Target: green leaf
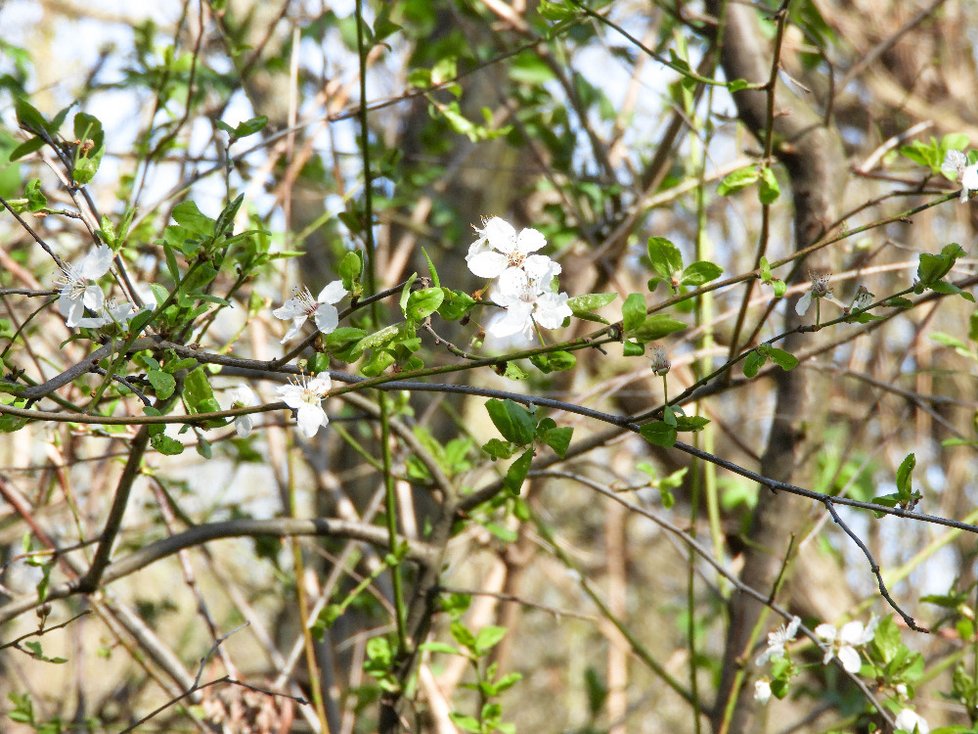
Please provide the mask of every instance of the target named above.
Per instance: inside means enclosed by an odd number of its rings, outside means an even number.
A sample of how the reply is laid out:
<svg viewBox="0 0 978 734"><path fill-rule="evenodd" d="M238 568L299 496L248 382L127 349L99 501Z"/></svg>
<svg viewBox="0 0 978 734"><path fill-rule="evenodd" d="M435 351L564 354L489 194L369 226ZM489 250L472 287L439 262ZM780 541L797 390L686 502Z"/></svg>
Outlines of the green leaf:
<svg viewBox="0 0 978 734"><path fill-rule="evenodd" d="M584 318L583 314L588 314L612 302L617 298L617 294L613 293L590 293L571 298L566 302L573 314L580 318Z"/></svg>
<svg viewBox="0 0 978 734"><path fill-rule="evenodd" d="M644 323L646 316L646 304L642 295L638 293L631 293L627 297L623 305L622 312L623 328L626 333L630 332L636 329Z"/></svg>
<svg viewBox="0 0 978 734"><path fill-rule="evenodd" d="M419 649L424 651L454 655L461 655L463 651L447 643L436 641L432 641L419 644Z"/></svg>
<svg viewBox="0 0 978 734"><path fill-rule="evenodd" d="M75 114L74 123L75 138L80 141L76 151L73 173L74 180L83 185L91 181L94 177L97 171L104 153L104 134L101 122L93 116L83 112Z"/></svg>
<svg viewBox="0 0 978 734"><path fill-rule="evenodd" d="M261 115L239 123L233 130L229 130L231 140L229 141L232 143L239 139L255 134L265 128L268 122L268 117Z"/></svg>
<svg viewBox="0 0 978 734"><path fill-rule="evenodd" d="M516 381L521 381L526 379L529 377L529 373L523 369L515 361L505 361L505 367L501 374L504 378Z"/></svg>
<svg viewBox="0 0 978 734"><path fill-rule="evenodd" d="M190 200L186 200L175 206L172 213L172 217L174 221L194 234L208 236L213 234L215 229L215 221L201 212L194 201Z"/></svg>
<svg viewBox="0 0 978 734"><path fill-rule="evenodd" d="M917 276L917 280L920 286L931 287L952 269L957 259L966 255L965 251L957 243L952 243L945 246L939 255L924 253L920 254Z"/></svg>
<svg viewBox="0 0 978 734"><path fill-rule="evenodd" d="M697 287L714 280L722 275L723 269L714 263L707 261L698 261L693 263L684 270L680 284Z"/></svg>
<svg viewBox="0 0 978 734"><path fill-rule="evenodd" d="M503 488L513 495L519 495L522 484L529 470L534 454L533 448L526 451L517 459L510 466L503 480Z"/></svg>
<svg viewBox="0 0 978 734"><path fill-rule="evenodd" d="M704 429L710 422L708 418L701 416L691 416L681 415L676 417L676 423L675 427L677 431L692 432L698 432Z"/></svg>
<svg viewBox="0 0 978 734"><path fill-rule="evenodd" d="M769 167L764 167L761 174L759 191L758 192L759 199L762 204L769 205L775 202L780 197L780 188L773 170Z"/></svg>
<svg viewBox="0 0 978 734"><path fill-rule="evenodd" d="M512 444L499 439L493 438L486 442L481 448L493 460L510 458L516 452Z"/></svg>
<svg viewBox="0 0 978 734"><path fill-rule="evenodd" d="M628 335L632 337L637 341L645 343L660 339L672 333L686 329L687 325L682 322L660 314L656 314L647 317L641 325Z"/></svg>
<svg viewBox="0 0 978 734"><path fill-rule="evenodd" d="M644 344L628 339L623 341L623 356L628 357L644 356Z"/></svg>
<svg viewBox="0 0 978 734"><path fill-rule="evenodd" d="M30 180L25 188L25 196L27 199L29 212L37 212L43 210L48 206L48 202L41 188L41 184L39 179L35 178Z"/></svg>
<svg viewBox="0 0 978 734"><path fill-rule="evenodd" d="M640 429L640 435L646 440L655 445L665 447L670 447L674 445L677 439L677 433L675 428L662 421L654 421L643 425Z"/></svg>
<svg viewBox="0 0 978 734"><path fill-rule="evenodd" d="M795 368L799 362L798 358L787 351L772 347L768 351L768 355L772 361L785 371L789 371Z"/></svg>
<svg viewBox="0 0 978 734"><path fill-rule="evenodd" d="M500 642L505 636L507 632L506 627L491 625L487 625L479 630L476 635L473 652L479 657L483 657L487 653Z"/></svg>
<svg viewBox="0 0 978 734"><path fill-rule="evenodd" d="M570 21L577 17L579 10L573 6L560 1L542 0L537 8L537 12L545 19L556 23L560 23Z"/></svg>
<svg viewBox="0 0 978 734"><path fill-rule="evenodd" d="M501 400L493 398L486 402L486 408L493 423L504 438L518 445L527 445L532 442L535 434L536 423L531 413L525 408L510 399Z"/></svg>
<svg viewBox="0 0 978 734"><path fill-rule="evenodd" d="M541 440L555 452L559 457L564 458L569 447L573 432L573 427L551 427L542 433Z"/></svg>
<svg viewBox="0 0 978 734"><path fill-rule="evenodd" d="M367 377L375 377L381 374L388 368L394 364L397 360L396 356L389 351L385 350L377 350L364 362L359 371Z"/></svg>
<svg viewBox="0 0 978 734"><path fill-rule="evenodd" d="M11 152L9 156L9 161L14 162L42 148L45 144L44 140L39 137L33 137L15 147Z"/></svg>
<svg viewBox="0 0 978 734"><path fill-rule="evenodd" d="M444 292L442 288L438 287L431 287L418 290L411 293L408 299L405 314L408 319L414 321L420 321L434 313L441 305L444 300Z"/></svg>
<svg viewBox="0 0 978 734"><path fill-rule="evenodd" d="M154 368L147 373L147 378L153 387L157 397L164 401L172 396L176 386L176 379L170 374Z"/></svg>
<svg viewBox="0 0 978 734"><path fill-rule="evenodd" d="M671 281L674 274L683 270L683 262L680 250L668 239L661 237L649 237L647 244L647 253L653 269L664 279Z"/></svg>
<svg viewBox="0 0 978 734"><path fill-rule="evenodd" d="M509 62L508 71L509 76L512 81L519 83L539 86L555 79L555 75L553 70L540 55L531 51L523 51Z"/></svg>
<svg viewBox="0 0 978 734"><path fill-rule="evenodd" d="M363 261L361 253L355 250L346 252L341 259L337 267L337 271L343 283L344 287L349 291L354 290L354 286L362 271L363 267Z"/></svg>
<svg viewBox="0 0 978 734"><path fill-rule="evenodd" d="M402 312L406 314L408 300L410 297L412 291L412 287L418 278L418 274L414 271L405 282L401 290L399 301L399 306Z"/></svg>
<svg viewBox="0 0 978 734"><path fill-rule="evenodd" d="M398 325L391 325L362 338L351 351L351 356L355 359L368 349L378 348L391 342L398 336L400 330Z"/></svg>
<svg viewBox="0 0 978 734"><path fill-rule="evenodd" d="M910 453L904 459L898 469L896 477L896 483L900 495L909 497L912 493L912 485L911 487L912 473L916 464L916 458L914 453Z"/></svg>
<svg viewBox="0 0 978 734"><path fill-rule="evenodd" d="M434 264L424 247L422 247L421 251L429 270L433 286L437 288L441 287L440 279Z"/></svg>
<svg viewBox="0 0 978 734"><path fill-rule="evenodd" d="M573 353L565 351L557 351L549 353L529 356L530 362L545 374L557 371L562 371L572 369L576 364L576 358Z"/></svg>
<svg viewBox="0 0 978 734"><path fill-rule="evenodd" d="M458 291L447 288L442 288L444 298L438 310L439 315L444 319L450 321L458 320L462 318L475 306L476 302L470 295L462 291Z"/></svg>
<svg viewBox="0 0 978 734"><path fill-rule="evenodd" d="M743 372L746 377L751 378L755 377L760 369L767 362L767 354L759 350L754 349L745 359L743 367Z"/></svg>
<svg viewBox="0 0 978 734"><path fill-rule="evenodd" d="M207 373L202 365L188 373L184 379L184 385L182 397L188 413L192 414L208 412L213 412L220 409L208 379ZM205 422L205 427L218 427L226 425L226 421L222 419L216 419Z"/></svg>
<svg viewBox="0 0 978 734"><path fill-rule="evenodd" d="M739 191L752 185L760 179L761 175L758 170L757 166L751 165L732 172L725 177L718 186L718 193L723 196Z"/></svg>
<svg viewBox="0 0 978 734"><path fill-rule="evenodd" d="M168 436L163 433L158 433L150 438L151 444L155 450L164 455L178 455L182 453L184 448L181 442Z"/></svg>
<svg viewBox="0 0 978 734"><path fill-rule="evenodd" d="M17 121L20 126L35 134L45 132L49 132L47 122L41 113L28 102L24 97L15 96L15 112Z"/></svg>

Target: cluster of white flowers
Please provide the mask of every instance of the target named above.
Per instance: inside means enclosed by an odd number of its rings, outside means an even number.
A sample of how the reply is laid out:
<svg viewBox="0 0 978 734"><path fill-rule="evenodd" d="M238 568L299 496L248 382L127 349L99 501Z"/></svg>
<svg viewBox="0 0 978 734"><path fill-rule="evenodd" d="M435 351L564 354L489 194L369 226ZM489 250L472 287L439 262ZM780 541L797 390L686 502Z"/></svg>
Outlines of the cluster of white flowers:
<svg viewBox="0 0 978 734"><path fill-rule="evenodd" d="M943 162L942 169L946 174L961 183L960 202L967 202L971 191L978 190L978 163L968 165L967 158L960 150L948 150Z"/></svg>
<svg viewBox="0 0 978 734"><path fill-rule="evenodd" d="M839 629L833 625L824 623L815 628L814 633L827 647L822 664L828 664L834 657L838 657L844 669L851 674L857 674L861 667L861 657L857 648L867 644L873 640L878 620L874 614L866 625L859 621L848 622ZM772 660L776 660L786 656L786 645L795 639L800 625L800 617L794 616L787 624L768 634L767 647L756 659L756 665L760 666ZM763 704L769 700L772 693L770 677L763 676L754 683L754 699ZM926 728L920 728L921 733L926 734ZM915 716L912 711L904 710Z"/></svg>
<svg viewBox="0 0 978 734"><path fill-rule="evenodd" d="M112 249L105 245L97 245L77 263L66 264L57 282L61 287L57 306L68 327L97 328L113 323L124 325L139 312L129 301L118 301L112 298L106 299L102 290L95 282L109 271L113 257ZM144 301L143 310L156 308L151 295L141 291L140 295ZM86 310L92 312L94 316L85 316Z"/></svg>
<svg viewBox="0 0 978 734"><path fill-rule="evenodd" d="M298 334L306 322L311 318L320 333L329 334L338 327L339 315L335 305L349 293L339 279L327 284L314 299L307 287L299 286L293 289L293 295L280 307L273 310L273 315L281 320L291 321L291 325L282 339L281 343L291 340ZM287 406L295 411L298 427L305 437L313 438L321 427L328 425L328 418L322 406L322 401L331 388L331 379L328 374L320 373L311 378L300 376L287 385L276 388L277 393ZM251 426L250 419L244 426L240 421L251 416L242 416L235 422L240 436L243 430L250 432Z"/></svg>
<svg viewBox="0 0 978 734"><path fill-rule="evenodd" d="M572 314L566 293L554 291L551 286L555 278L561 271L561 266L549 257L535 253L546 245L546 240L540 231L526 227L518 233L509 223L498 217L492 217L477 229L478 237L470 246L466 261L471 272L480 277L495 279L490 296L495 303L505 309L505 313L493 319L487 327L487 332L498 338L518 336L532 340L534 324L549 329L557 328Z"/></svg>

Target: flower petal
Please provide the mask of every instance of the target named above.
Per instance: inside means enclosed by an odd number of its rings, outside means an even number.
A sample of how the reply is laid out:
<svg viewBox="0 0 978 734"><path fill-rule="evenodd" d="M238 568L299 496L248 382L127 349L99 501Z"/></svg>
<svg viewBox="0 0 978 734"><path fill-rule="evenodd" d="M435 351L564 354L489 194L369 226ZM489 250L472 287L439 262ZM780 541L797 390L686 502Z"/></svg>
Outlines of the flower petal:
<svg viewBox="0 0 978 734"><path fill-rule="evenodd" d="M253 428L252 415L243 415L237 417L234 422L237 435L241 438L245 438L249 436Z"/></svg>
<svg viewBox="0 0 978 734"><path fill-rule="evenodd" d="M514 228L505 220L499 217L493 217L484 224L482 229L478 231L480 235L480 239L487 241L492 248L504 253L512 252L516 247L516 233Z"/></svg>
<svg viewBox="0 0 978 734"><path fill-rule="evenodd" d="M838 656L845 670L850 673L854 674L858 673L861 667L861 660L859 655L855 648L848 645L844 645L839 649Z"/></svg>
<svg viewBox="0 0 978 734"><path fill-rule="evenodd" d="M317 298L317 302L321 304L335 304L344 298L348 293L341 280L335 280L326 285L320 292Z"/></svg>
<svg viewBox="0 0 978 734"><path fill-rule="evenodd" d="M285 402L287 406L293 409L297 409L306 404L303 400L303 391L302 387L294 384L289 384L276 387L276 391L279 397Z"/></svg>
<svg viewBox="0 0 978 734"><path fill-rule="evenodd" d="M549 329L555 329L562 326L564 319L571 316L572 312L567 303L569 296L565 293L545 293L536 300L534 312L534 319L539 325Z"/></svg>
<svg viewBox="0 0 978 734"><path fill-rule="evenodd" d="M334 331L338 325L338 312L336 308L328 303L320 303L315 313L314 318L315 323L319 331L324 334L328 334Z"/></svg>
<svg viewBox="0 0 978 734"><path fill-rule="evenodd" d="M537 230L532 228L524 228L519 234L516 239L516 248L525 253L534 252L543 248L546 244L546 240L543 234Z"/></svg>
<svg viewBox="0 0 978 734"><path fill-rule="evenodd" d="M304 403L297 411L297 422L301 431L307 438L311 438L315 436L320 426L325 426L328 422L325 412L320 406Z"/></svg>
<svg viewBox="0 0 978 734"><path fill-rule="evenodd" d="M795 307L796 314L800 316L804 315L810 308L813 298L813 294L812 290L807 290L799 299Z"/></svg>
<svg viewBox="0 0 978 734"><path fill-rule="evenodd" d="M817 626L814 631L815 635L820 639L829 643L834 642L838 634L835 626L827 623L824 623Z"/></svg>
<svg viewBox="0 0 978 734"><path fill-rule="evenodd" d="M493 321L486 329L494 337L502 338L518 334L522 334L528 337L532 336L532 305L517 301L508 307L503 317Z"/></svg>
<svg viewBox="0 0 978 734"><path fill-rule="evenodd" d="M470 253L466 260L469 270L478 277L485 278L493 278L497 277L506 270L508 263L508 259L503 253L487 250L474 254Z"/></svg>
<svg viewBox="0 0 978 734"><path fill-rule="evenodd" d="M105 245L100 245L93 248L82 260L79 266L79 271L80 275L87 279L94 280L104 275L108 271L111 266L113 255L111 248Z"/></svg>

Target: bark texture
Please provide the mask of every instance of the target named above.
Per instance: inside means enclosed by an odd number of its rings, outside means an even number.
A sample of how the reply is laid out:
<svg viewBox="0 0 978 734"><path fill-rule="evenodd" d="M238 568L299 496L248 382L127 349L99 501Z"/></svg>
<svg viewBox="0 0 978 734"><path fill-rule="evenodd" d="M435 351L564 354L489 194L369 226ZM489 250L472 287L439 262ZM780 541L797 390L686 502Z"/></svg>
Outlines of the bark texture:
<svg viewBox="0 0 978 734"><path fill-rule="evenodd" d="M807 103L779 85L773 114L774 153L789 173L794 207L795 249L800 249L814 242L836 218L843 193L844 158L840 138ZM746 548L742 578L745 584L759 590L773 590L791 538L805 523L809 506L806 500L763 491L752 518L750 534L751 544ZM713 715L714 731L746 732L755 730L755 706L749 685L736 686L737 673L749 661L749 641L764 606L736 592L729 601L730 620L724 655L721 682ZM775 410L760 467L761 474L782 481L796 480L806 438L801 424L814 418L811 411L818 409L819 401L809 399L805 370L777 373ZM773 49L761 34L754 8L746 5L713 1L707 6L721 21L722 64L726 77L764 83L770 75ZM740 120L762 142L768 126L768 97L766 91L745 91L734 95ZM787 338L783 348L793 352L800 347L801 336ZM798 318L790 307L784 326L787 330L798 324ZM808 266L819 270L827 265L823 257ZM733 714L725 722L725 713L732 705Z"/></svg>

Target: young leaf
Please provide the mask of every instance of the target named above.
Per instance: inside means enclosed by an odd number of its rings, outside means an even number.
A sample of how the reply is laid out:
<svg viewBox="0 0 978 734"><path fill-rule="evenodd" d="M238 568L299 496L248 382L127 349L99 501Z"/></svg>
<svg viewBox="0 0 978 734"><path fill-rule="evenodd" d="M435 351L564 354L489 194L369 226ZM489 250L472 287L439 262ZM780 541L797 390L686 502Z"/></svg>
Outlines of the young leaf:
<svg viewBox="0 0 978 734"><path fill-rule="evenodd" d="M674 445L677 439L677 433L675 428L662 421L653 421L642 426L640 430L640 435L652 444L664 447L670 447Z"/></svg>
<svg viewBox="0 0 978 734"><path fill-rule="evenodd" d="M635 293L630 293L624 302L622 312L623 328L626 333L633 331L642 325L646 317L646 304L644 299L641 294Z"/></svg>
<svg viewBox="0 0 978 734"><path fill-rule="evenodd" d="M493 398L487 401L486 408L493 423L504 438L518 445L527 445L532 442L535 434L536 422L528 410L522 406L509 399L501 400Z"/></svg>
<svg viewBox="0 0 978 734"><path fill-rule="evenodd" d="M787 351L772 347L768 351L768 355L772 361L785 371L789 371L795 368L799 362L798 358Z"/></svg>
<svg viewBox="0 0 978 734"><path fill-rule="evenodd" d="M912 492L911 484L912 474L916 464L916 458L914 453L910 453L904 459L898 469L896 477L896 482L898 490L901 496L909 496Z"/></svg>
<svg viewBox="0 0 978 734"><path fill-rule="evenodd" d="M685 269L680 284L697 287L714 280L723 274L723 269L714 263L707 261L698 261L693 263Z"/></svg>
<svg viewBox="0 0 978 734"><path fill-rule="evenodd" d="M519 495L522 484L529 470L534 454L533 448L527 450L517 459L509 467L503 481L503 487L513 495Z"/></svg>
<svg viewBox="0 0 978 734"><path fill-rule="evenodd" d="M429 287L411 293L408 299L405 314L408 319L414 321L420 321L434 313L441 305L444 300L444 290L439 287Z"/></svg>
<svg viewBox="0 0 978 734"><path fill-rule="evenodd" d="M746 377L751 378L755 377L760 369L767 360L767 354L759 350L753 350L745 359L743 367L743 372Z"/></svg>
<svg viewBox="0 0 978 734"><path fill-rule="evenodd" d="M765 166L762 170L758 195L762 204L769 205L775 202L780 195L780 188L775 175L771 168Z"/></svg>
<svg viewBox="0 0 978 734"><path fill-rule="evenodd" d="M647 245L648 256L654 271L667 281L671 281L674 274L683 270L683 262L680 250L668 239L661 237L649 237Z"/></svg>
<svg viewBox="0 0 978 734"><path fill-rule="evenodd" d="M573 353L565 351L557 351L549 353L530 356L530 362L545 374L572 369L576 364L576 358Z"/></svg>
<svg viewBox="0 0 978 734"><path fill-rule="evenodd" d="M722 180L718 187L718 193L723 196L731 194L750 186L759 180L761 175L756 166L751 165L737 170L730 173Z"/></svg>
<svg viewBox="0 0 978 734"><path fill-rule="evenodd" d="M662 338L672 333L686 329L687 325L682 322L660 314L656 314L647 317L643 323L628 335L637 341L645 343Z"/></svg>

